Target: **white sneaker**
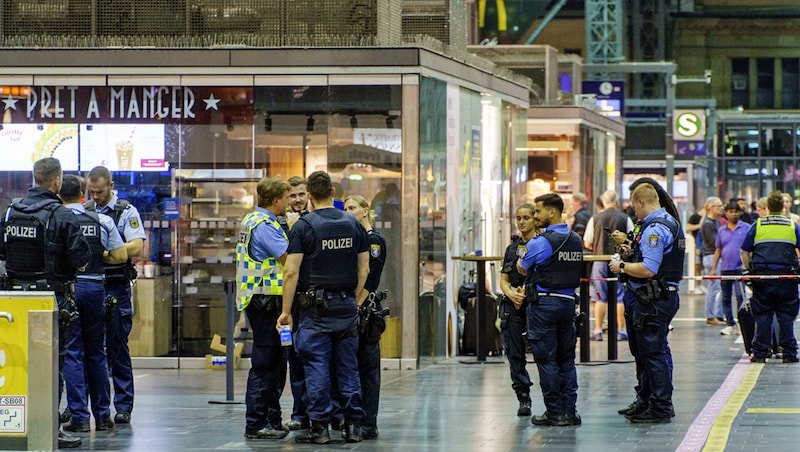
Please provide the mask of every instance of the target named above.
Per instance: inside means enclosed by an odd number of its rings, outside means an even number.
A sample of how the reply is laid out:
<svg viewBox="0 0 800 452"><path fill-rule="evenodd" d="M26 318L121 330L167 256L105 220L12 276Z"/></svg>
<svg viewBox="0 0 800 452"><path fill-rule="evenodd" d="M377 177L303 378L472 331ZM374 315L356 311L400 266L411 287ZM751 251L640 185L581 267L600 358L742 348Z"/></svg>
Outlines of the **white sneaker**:
<svg viewBox="0 0 800 452"><path fill-rule="evenodd" d="M738 329L734 326L727 326L721 330L720 333L722 335L734 335L738 333Z"/></svg>

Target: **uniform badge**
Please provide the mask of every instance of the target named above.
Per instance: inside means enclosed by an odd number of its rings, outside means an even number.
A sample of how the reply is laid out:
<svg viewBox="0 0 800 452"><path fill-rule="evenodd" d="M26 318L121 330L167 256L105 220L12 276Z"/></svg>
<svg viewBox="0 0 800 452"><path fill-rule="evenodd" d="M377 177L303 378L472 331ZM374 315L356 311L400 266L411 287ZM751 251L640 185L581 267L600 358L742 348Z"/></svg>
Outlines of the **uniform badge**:
<svg viewBox="0 0 800 452"><path fill-rule="evenodd" d="M139 222L138 218L132 217L134 218L131 218L129 223L132 228L138 228L139 226Z"/></svg>
<svg viewBox="0 0 800 452"><path fill-rule="evenodd" d="M526 245L522 244L517 247L517 251L516 253L517 257L524 257L527 253L527 249Z"/></svg>
<svg viewBox="0 0 800 452"><path fill-rule="evenodd" d="M648 236L648 245L651 247L657 247L659 242L659 236L654 234Z"/></svg>
<svg viewBox="0 0 800 452"><path fill-rule="evenodd" d="M381 246L378 244L371 244L370 247L370 253L373 258L378 258L381 254Z"/></svg>

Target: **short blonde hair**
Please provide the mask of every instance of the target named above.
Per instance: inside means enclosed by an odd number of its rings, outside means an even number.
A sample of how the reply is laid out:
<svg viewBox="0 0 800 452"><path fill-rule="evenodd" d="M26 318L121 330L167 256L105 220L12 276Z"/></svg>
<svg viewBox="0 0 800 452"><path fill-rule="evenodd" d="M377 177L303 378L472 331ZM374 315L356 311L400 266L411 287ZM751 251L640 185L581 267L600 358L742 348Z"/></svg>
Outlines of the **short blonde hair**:
<svg viewBox="0 0 800 452"><path fill-rule="evenodd" d="M644 200L648 204L654 203L660 205L659 200L658 194L655 188L651 185L647 183L644 183L637 186L631 194L631 200Z"/></svg>

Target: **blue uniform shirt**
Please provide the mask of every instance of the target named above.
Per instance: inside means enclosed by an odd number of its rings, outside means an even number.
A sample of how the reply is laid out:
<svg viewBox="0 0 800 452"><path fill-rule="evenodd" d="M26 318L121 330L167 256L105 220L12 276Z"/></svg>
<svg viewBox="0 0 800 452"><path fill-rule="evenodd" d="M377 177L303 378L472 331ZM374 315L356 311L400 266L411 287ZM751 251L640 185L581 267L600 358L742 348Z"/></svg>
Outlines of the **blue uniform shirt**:
<svg viewBox="0 0 800 452"><path fill-rule="evenodd" d="M545 237L538 235L527 242L527 253L520 260L520 264L525 270L530 271L534 266L546 263L553 253L553 249L549 242ZM564 222L559 224L551 225L546 227L544 231L553 231L559 234L570 234L570 227ZM562 294L567 295L575 295L575 289L564 289L552 290L537 284L537 290Z"/></svg>
<svg viewBox="0 0 800 452"><path fill-rule="evenodd" d="M253 231L250 246L250 253L253 259L257 261L263 261L270 257L279 258L287 252L288 246L288 242L284 235L282 228L277 229L265 221L258 225ZM258 206L255 210L266 215L267 215L271 221L277 221L277 217L271 212Z"/></svg>
<svg viewBox="0 0 800 452"><path fill-rule="evenodd" d="M663 207L645 217L644 222L644 227L639 245L642 256L642 265L653 273L657 273L662 263L664 255L671 250L675 239L673 235L665 225L658 223L650 223L654 218L661 217L668 217L672 218ZM638 287L642 284L630 283L635 287ZM677 286L680 283L674 282L668 284Z"/></svg>
<svg viewBox="0 0 800 452"><path fill-rule="evenodd" d="M146 240L147 237L143 227L140 215L137 209L131 203L130 208L125 209L122 213L116 226L126 242L139 238ZM113 217L113 211L118 199L117 195L113 194L107 205L103 207L97 205L97 211Z"/></svg>

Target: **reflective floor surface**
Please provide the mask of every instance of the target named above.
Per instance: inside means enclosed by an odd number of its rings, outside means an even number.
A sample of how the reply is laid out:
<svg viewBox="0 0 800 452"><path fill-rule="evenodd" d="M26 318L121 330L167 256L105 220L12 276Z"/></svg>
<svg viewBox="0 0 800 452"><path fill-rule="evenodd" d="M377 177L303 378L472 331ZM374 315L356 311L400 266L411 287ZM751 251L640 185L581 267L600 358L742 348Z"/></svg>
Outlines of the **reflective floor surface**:
<svg viewBox="0 0 800 452"><path fill-rule="evenodd" d="M580 427L534 427L527 417L516 417L517 401L511 389L507 364L466 365L454 358L413 371L384 371L378 439L349 445L340 439L327 446L296 445L292 433L284 440L245 440L244 435L244 404L208 404L226 399L225 372L193 369L164 370L136 369L136 402L131 424L110 431L75 434L84 439L83 449L149 451L209 450L234 451L285 449L290 450L341 449L360 450L422 450L473 451L567 450L588 451L627 450L688 450L769 451L796 450L800 437L800 364L784 364L778 360L756 365L746 361L739 336L720 336L721 327L705 326L702 296L682 294L682 304L670 337L675 363L674 376L676 416L670 424L632 425L615 412L633 400L634 368L625 342L619 344L619 361L605 362L607 342L591 342L592 362L578 365L579 389L578 409L584 421ZM533 389L534 415L544 412L535 363L527 366L537 384ZM234 401L243 401L247 371L235 371ZM282 401L286 418L291 405L291 396L287 386Z"/></svg>

